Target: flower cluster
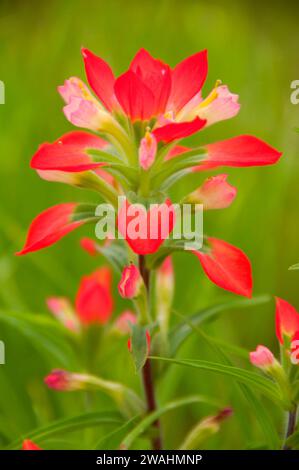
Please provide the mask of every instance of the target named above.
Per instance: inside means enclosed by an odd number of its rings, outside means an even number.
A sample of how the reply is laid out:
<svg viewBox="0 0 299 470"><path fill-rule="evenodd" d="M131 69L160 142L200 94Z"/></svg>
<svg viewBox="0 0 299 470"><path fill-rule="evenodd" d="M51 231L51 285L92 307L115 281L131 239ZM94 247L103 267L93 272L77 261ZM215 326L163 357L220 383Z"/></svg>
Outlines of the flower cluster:
<svg viewBox="0 0 299 470"><path fill-rule="evenodd" d="M76 187L96 191L101 198L118 210L115 223L124 240L106 240L102 245L89 238L81 239L81 247L94 257L100 254L106 257L118 273L118 290L121 297L133 301L134 311L126 310L115 320L111 321L114 305L111 289L112 274L109 267L103 266L81 280L74 304L64 297L52 297L47 300L48 308L67 329L80 336L93 326L109 325L112 330L131 335L128 344L137 371L142 371L147 406L134 391L119 383L105 380L86 371L74 372L56 369L46 377L45 382L51 389L65 391L99 389L111 396L124 416L131 417L156 410L150 353L172 355L168 345L170 318L174 294L174 272L171 254L184 248L183 240L170 240L177 222L174 204L202 204L204 210L224 209L230 206L236 197L237 189L227 181L227 173L221 173L206 179L196 190L184 195L178 203L170 199L170 189L181 179L194 172L199 173L224 167L247 167L275 164L282 154L255 136L242 135L219 142L189 148L181 144L181 140L203 130L210 125L234 117L239 111L238 95L232 93L218 80L208 96L203 96L202 89L208 72L207 51L202 51L187 58L173 68L142 49L135 56L126 72L116 78L108 63L84 48L82 52L89 89L79 78L72 77L57 89L65 103L63 111L69 122L83 130L71 131L51 143L41 144L31 161L31 166L44 180L69 184ZM250 261L243 251L227 242L210 236L205 236L202 248L188 251L199 261L207 277L219 287L236 294L247 297L252 295L252 277ZM100 217L92 204L69 202L48 208L34 219L29 229L25 245L18 255L34 252L54 244L70 232L86 223L97 223ZM181 446L187 449L196 448L202 440L218 431L220 423L233 412L229 407L195 425ZM132 237L128 227L134 218L134 209L141 205L145 223L153 217L157 220L158 230L154 237L148 223L144 236ZM268 372L279 369L279 364L264 346L251 355L251 361ZM279 341L284 341L285 332L298 334L290 315L278 321ZM162 449L161 438L154 436L152 440L154 449ZM33 443L25 440L24 449L39 449ZM125 202L118 211L119 196L125 196ZM162 205L169 209L165 217L159 212ZM160 429L157 420L153 425Z"/></svg>
<svg viewBox="0 0 299 470"><path fill-rule="evenodd" d="M108 64L88 50L83 48L82 52L88 82L92 91L78 78L72 77L57 89L65 102L64 111L66 118L74 125L93 132L74 131L64 135L52 143L43 143L31 160L31 166L44 180L61 182L98 191L103 198L115 205L118 195L126 194L127 202L118 215L118 229L127 241L130 248L140 256L159 252L166 244L160 227L158 237L152 238L149 232L144 238L130 239L123 221L129 222L123 215L131 204L165 201L171 207L168 190L178 180L191 172L199 172L224 166L257 166L273 164L280 158L280 153L256 137L245 135L191 149L178 144L181 140L219 121L235 116L240 108L238 97L218 81L208 96L204 98L202 92L208 69L207 52L203 51L189 57L172 68L143 49L138 52L131 63L128 71L116 78ZM241 295L250 296L252 289L251 267L248 259L241 250L223 241L206 236L203 248L193 252L200 262L207 276L220 287ZM31 224L25 245L19 255L39 250L56 242L71 231L88 222L97 221L93 207L76 203L63 203L48 209L39 215ZM195 191L185 197L183 202L202 203L205 210L227 208L236 196L236 189L228 183L226 174L220 174L207 180ZM167 236L172 230L176 221L170 211Z"/></svg>

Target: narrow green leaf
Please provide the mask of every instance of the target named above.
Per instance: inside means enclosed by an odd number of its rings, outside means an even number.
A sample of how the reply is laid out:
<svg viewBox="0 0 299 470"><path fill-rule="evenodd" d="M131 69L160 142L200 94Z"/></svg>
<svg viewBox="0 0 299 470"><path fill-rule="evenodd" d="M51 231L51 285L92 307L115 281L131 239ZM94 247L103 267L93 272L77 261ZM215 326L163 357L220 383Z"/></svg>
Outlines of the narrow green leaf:
<svg viewBox="0 0 299 470"><path fill-rule="evenodd" d="M196 403L205 403L215 407L220 408L224 406L218 401L205 396L196 395L198 396L190 396L175 400L166 404L162 406L154 412L147 415L124 439L121 444L121 448L129 449L132 445L135 440L139 437L158 419L163 415L168 412L184 406Z"/></svg>
<svg viewBox="0 0 299 470"><path fill-rule="evenodd" d="M150 357L151 359L169 362L174 364L217 373L231 377L240 382L248 385L259 391L281 407L282 403L279 396L279 391L276 385L269 380L255 373L237 367L201 360L178 360L169 358L155 357Z"/></svg>
<svg viewBox="0 0 299 470"><path fill-rule="evenodd" d="M193 330L191 324L195 325L200 325L209 321L216 319L219 314L232 309L252 307L257 305L261 305L268 302L271 298L269 295L262 295L248 299L242 299L232 300L227 302L214 305L214 306L203 309L195 313L188 317L188 323L184 320L173 328L170 333L170 347L171 355L174 356L176 352L186 339L189 337Z"/></svg>
<svg viewBox="0 0 299 470"><path fill-rule="evenodd" d="M69 333L57 322L41 314L21 313L0 310L0 321L16 329L30 341L34 344L41 353L44 353L47 359L56 360L58 364L67 367L71 367L74 362L74 355L70 346L65 340L65 335Z"/></svg>
<svg viewBox="0 0 299 470"><path fill-rule="evenodd" d="M107 424L120 424L122 420L121 416L117 413L107 411L109 412L93 412L80 415L55 421L55 422L28 433L20 439L16 440L7 447L10 449L17 449L21 447L23 439L27 438L37 442L39 444L45 440L53 436L67 433L77 431L85 428Z"/></svg>

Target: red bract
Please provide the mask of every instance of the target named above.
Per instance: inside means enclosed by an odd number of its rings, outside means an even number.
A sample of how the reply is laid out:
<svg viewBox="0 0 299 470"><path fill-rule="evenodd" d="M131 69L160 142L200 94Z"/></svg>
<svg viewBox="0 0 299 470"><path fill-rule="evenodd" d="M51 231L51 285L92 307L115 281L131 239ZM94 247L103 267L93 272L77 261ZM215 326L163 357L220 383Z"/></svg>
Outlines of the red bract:
<svg viewBox="0 0 299 470"><path fill-rule="evenodd" d="M112 314L114 302L111 292L112 274L110 269L106 267L101 267L89 276L84 276L81 281L77 294L75 304L77 313L80 319L83 324L89 324L93 323L104 324L109 320Z"/></svg>
<svg viewBox="0 0 299 470"><path fill-rule="evenodd" d="M22 250L16 253L18 255L22 255L42 249L55 243L70 232L84 223L84 221L73 221L72 218L78 205L77 203L67 203L63 204L60 204L47 209L36 217L33 221L30 226L25 244Z"/></svg>
<svg viewBox="0 0 299 470"><path fill-rule="evenodd" d="M81 248L87 252L90 256L95 256L97 253L96 242L92 239L87 237L83 237L80 241Z"/></svg>
<svg viewBox="0 0 299 470"><path fill-rule="evenodd" d="M214 238L208 237L208 244L209 246L207 252L196 251L192 252L198 257L205 272L210 280L220 287L231 292L248 297L251 297L252 293L252 277L250 261L244 253L238 248L224 241Z"/></svg>
<svg viewBox="0 0 299 470"><path fill-rule="evenodd" d="M81 131L73 131L62 136L53 143L46 143L42 144L31 160L31 167L38 170L56 170L70 172L79 172L87 170L95 169L103 165L103 163L93 161L92 156L87 153L88 149L102 149L108 144L102 139L94 135Z"/></svg>
<svg viewBox="0 0 299 470"><path fill-rule="evenodd" d="M169 143L175 140L178 140L191 135L203 128L206 123L206 120L202 120L197 117L192 121L188 122L170 123L156 129L153 132L158 142L162 141L165 143Z"/></svg>
<svg viewBox="0 0 299 470"><path fill-rule="evenodd" d="M258 138L248 135L240 136L225 140L220 142L209 144L204 147L207 151L207 161L213 168L221 166L241 167L258 166L273 164L277 162L281 155L282 154Z"/></svg>
<svg viewBox="0 0 299 470"><path fill-rule="evenodd" d="M131 204L127 201L121 208L118 214L117 222L119 231L126 240L133 251L138 254L144 255L156 252L164 241L172 231L175 223L175 212L171 202L168 198L164 204L154 204L150 210L146 211L145 207L138 204Z"/></svg>
<svg viewBox="0 0 299 470"><path fill-rule="evenodd" d="M94 54L86 48L82 48L82 54L84 59L85 69L88 81L90 86L100 100L109 111L115 109L117 102L114 93L114 88L115 78L113 73L109 65L102 59Z"/></svg>
<svg viewBox="0 0 299 470"><path fill-rule="evenodd" d="M290 339L299 331L299 314L295 308L290 304L286 301L276 296L276 312L275 316L276 328L276 335L280 343L283 344L284 342L284 338L287 337Z"/></svg>
<svg viewBox="0 0 299 470"><path fill-rule="evenodd" d="M32 441L28 439L26 439L25 441L24 439L22 446L22 450L43 450Z"/></svg>

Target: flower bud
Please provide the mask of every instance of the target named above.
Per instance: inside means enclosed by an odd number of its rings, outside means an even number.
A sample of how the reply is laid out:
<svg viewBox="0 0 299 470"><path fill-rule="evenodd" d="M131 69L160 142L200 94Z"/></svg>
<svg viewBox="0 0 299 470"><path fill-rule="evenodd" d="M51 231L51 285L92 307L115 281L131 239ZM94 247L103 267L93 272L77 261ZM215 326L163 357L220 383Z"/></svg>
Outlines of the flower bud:
<svg viewBox="0 0 299 470"><path fill-rule="evenodd" d="M88 376L84 374L74 373L65 370L55 369L43 380L48 387L57 391L73 391L86 389L88 381Z"/></svg>
<svg viewBox="0 0 299 470"><path fill-rule="evenodd" d="M116 320L114 326L114 330L115 330L122 335L130 334L132 325L136 323L137 319L135 314L131 311L129 310L125 310Z"/></svg>
<svg viewBox="0 0 299 470"><path fill-rule="evenodd" d="M67 298L61 297L49 297L46 301L48 308L55 317L68 329L75 332L79 332L80 328L79 322L74 310L70 302Z"/></svg>
<svg viewBox="0 0 299 470"><path fill-rule="evenodd" d="M185 202L193 204L203 204L204 210L223 209L231 205L236 196L237 192L236 188L226 182L227 176L226 174L223 174L212 177L208 178L199 188L187 196L184 201Z"/></svg>
<svg viewBox="0 0 299 470"><path fill-rule="evenodd" d="M87 237L83 237L80 241L80 245L82 249L86 251L90 256L96 256L97 252L97 246L96 242L92 239Z"/></svg>
<svg viewBox="0 0 299 470"><path fill-rule="evenodd" d="M266 347L262 345L258 345L260 346L257 346L256 351L250 352L249 356L250 358L250 362L255 366L263 370L267 371L276 364L277 361L271 351Z"/></svg>
<svg viewBox="0 0 299 470"><path fill-rule="evenodd" d="M158 319L162 332L166 334L168 329L169 318L174 292L174 272L173 268L172 259L169 255L163 262L157 271L156 276L156 292L157 314Z"/></svg>
<svg viewBox="0 0 299 470"><path fill-rule="evenodd" d="M133 264L125 267L123 271L121 279L118 285L118 289L120 294L123 298L127 298L132 299L137 298L140 293L143 283L143 281L138 268Z"/></svg>
<svg viewBox="0 0 299 470"><path fill-rule="evenodd" d="M55 370L45 378L45 382L48 387L58 391L96 390L101 390L112 398L118 406L121 412L127 417L131 417L144 411L144 404L136 394L134 391L120 383L110 381L88 374L74 373L62 370Z"/></svg>
<svg viewBox="0 0 299 470"><path fill-rule="evenodd" d="M181 450L195 450L201 447L204 441L215 434L220 430L220 426L221 422L231 416L234 411L230 408L225 408L219 412L216 416L211 416L204 419L197 424L189 433L180 447Z"/></svg>
<svg viewBox="0 0 299 470"><path fill-rule="evenodd" d="M155 159L156 154L157 150L157 143L156 139L154 135L148 131L146 131L145 137L141 139L140 145L139 148L139 161L140 165L144 170L148 170L152 165Z"/></svg>

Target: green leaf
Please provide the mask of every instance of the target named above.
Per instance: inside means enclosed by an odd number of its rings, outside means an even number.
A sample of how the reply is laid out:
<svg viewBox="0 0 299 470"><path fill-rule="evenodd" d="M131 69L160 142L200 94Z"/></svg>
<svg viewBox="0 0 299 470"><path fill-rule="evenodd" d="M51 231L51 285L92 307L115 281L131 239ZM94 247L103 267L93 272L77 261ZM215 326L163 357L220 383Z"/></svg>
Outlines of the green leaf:
<svg viewBox="0 0 299 470"><path fill-rule="evenodd" d="M268 379L267 379L256 373L239 368L234 366L230 366L219 363L214 363L209 361L199 360L178 360L169 358L155 357L150 357L150 359L163 361L182 366L189 367L216 373L228 376L259 391L281 407L282 403L279 396L279 391L276 385Z"/></svg>
<svg viewBox="0 0 299 470"><path fill-rule="evenodd" d="M248 299L238 299L215 305L201 310L188 317L188 325L185 320L180 323L173 328L170 333L170 347L171 355L173 356L185 340L189 337L193 330L191 324L196 326L215 319L221 313L232 309L252 307L257 305L261 305L268 302L271 298L269 295L262 295Z"/></svg>
<svg viewBox="0 0 299 470"><path fill-rule="evenodd" d="M124 266L128 265L129 263L127 254L127 250L125 244L121 241L115 241L111 245L105 246L97 245L97 251L103 255L111 264L114 268L114 269L120 273L122 273Z"/></svg>
<svg viewBox="0 0 299 470"><path fill-rule="evenodd" d="M23 313L19 313L0 310L0 321L16 329L30 341L33 343L40 352L45 354L46 358L52 360L50 361L56 360L58 364L68 368L75 364L73 352L70 346L65 340L65 335L68 334L68 330L66 330L56 321L41 314Z"/></svg>
<svg viewBox="0 0 299 470"><path fill-rule="evenodd" d="M48 425L28 433L20 439L16 440L7 447L10 449L17 449L21 447L23 439L30 439L37 442L39 444L53 436L81 430L85 428L107 424L120 424L122 420L121 416L117 413L107 411L109 412L97 412L87 413L69 418L64 418Z"/></svg>
<svg viewBox="0 0 299 470"><path fill-rule="evenodd" d="M133 358L135 366L136 372L140 371L144 365L147 359L148 355L148 349L146 333L148 326L142 326L137 324L132 326L131 347L131 351Z"/></svg>
<svg viewBox="0 0 299 470"><path fill-rule="evenodd" d="M208 404L217 408L220 408L224 405L217 401L205 396L196 395L198 396L190 396L175 400L164 405L155 411L147 415L124 439L121 444L121 448L128 449L132 446L133 442L139 437L158 419L163 415L168 412L184 406L196 403L204 403Z"/></svg>
<svg viewBox="0 0 299 470"><path fill-rule="evenodd" d="M198 147L175 157L171 159L164 162L159 169L157 173L153 175L152 183L153 187L160 187L163 182L168 178L182 171L193 167L198 165L204 161L206 156L206 151L204 148Z"/></svg>
<svg viewBox="0 0 299 470"><path fill-rule="evenodd" d="M136 425L137 417L134 417L131 419L103 437L95 444L94 449L96 450L119 449L122 441L134 425Z"/></svg>

